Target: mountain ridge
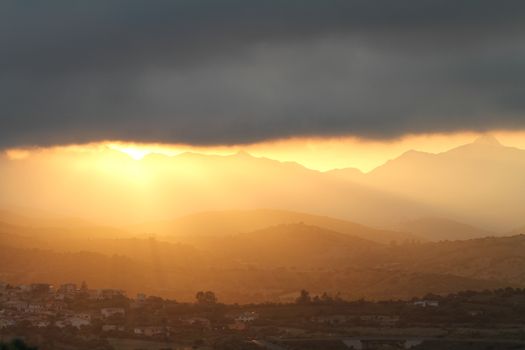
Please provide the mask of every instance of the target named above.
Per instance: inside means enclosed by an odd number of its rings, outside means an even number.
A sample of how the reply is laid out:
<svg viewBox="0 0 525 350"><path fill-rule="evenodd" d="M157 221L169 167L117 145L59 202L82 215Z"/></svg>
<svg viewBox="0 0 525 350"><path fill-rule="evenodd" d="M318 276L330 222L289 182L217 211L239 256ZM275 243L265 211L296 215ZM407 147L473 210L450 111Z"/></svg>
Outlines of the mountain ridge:
<svg viewBox="0 0 525 350"><path fill-rule="evenodd" d="M293 211L269 209L258 209L254 210L231 210L202 212L188 215L171 221L157 223L148 223L128 228L137 233L156 233L171 240L182 239L200 238L208 236L219 236L239 234L281 224L291 224L304 223L340 232L348 235L383 243L388 243L392 241L416 240L421 239L415 235L383 229L377 229L346 220L320 215L310 214Z"/></svg>
<svg viewBox="0 0 525 350"><path fill-rule="evenodd" d="M404 232L410 232L431 241L452 240L465 240L499 235L496 233L446 218L432 217L427 217L399 223L396 228Z"/></svg>

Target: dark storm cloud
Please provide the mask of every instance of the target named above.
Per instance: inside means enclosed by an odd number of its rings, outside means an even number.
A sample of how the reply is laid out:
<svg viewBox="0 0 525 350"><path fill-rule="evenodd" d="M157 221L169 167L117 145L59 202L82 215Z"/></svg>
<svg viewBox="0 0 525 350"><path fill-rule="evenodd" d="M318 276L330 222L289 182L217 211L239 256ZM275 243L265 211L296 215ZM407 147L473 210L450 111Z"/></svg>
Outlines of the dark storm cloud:
<svg viewBox="0 0 525 350"><path fill-rule="evenodd" d="M393 137L407 133L525 127L525 86L522 82L525 71L525 1L389 0L275 0L71 1L63 1L3 1L0 5L0 147L73 143L111 139L202 144L244 143L289 136L312 135L354 135L377 138Z"/></svg>

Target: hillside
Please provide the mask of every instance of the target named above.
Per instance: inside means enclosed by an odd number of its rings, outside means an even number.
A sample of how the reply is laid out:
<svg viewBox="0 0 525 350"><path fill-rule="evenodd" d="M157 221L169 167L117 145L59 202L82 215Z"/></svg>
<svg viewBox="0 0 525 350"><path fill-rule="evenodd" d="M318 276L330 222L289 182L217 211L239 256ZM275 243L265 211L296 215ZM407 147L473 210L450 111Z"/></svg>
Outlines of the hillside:
<svg viewBox="0 0 525 350"><path fill-rule="evenodd" d="M8 224L29 227L37 227L41 228L56 227L60 227L64 228L71 227L80 227L91 226L92 224L84 220L53 214L47 212L26 208L17 208L12 210L0 209L0 221Z"/></svg>
<svg viewBox="0 0 525 350"><path fill-rule="evenodd" d="M177 241L190 241L204 238L223 237L258 230L277 225L302 223L308 225L314 226L381 243L389 243L393 241L402 242L408 240L422 240L416 235L395 231L376 229L348 221L329 217L282 210L258 209L260 210L239 210L204 212L184 216L172 221L146 223L127 228L138 234L157 234L170 240Z"/></svg>
<svg viewBox="0 0 525 350"><path fill-rule="evenodd" d="M36 249L59 253L65 253L86 252L100 254L107 256L123 256L132 259L138 263L155 265L159 267L168 267L173 268L189 265L209 266L213 260L210 256L204 256L201 251L190 245L160 241L153 238L139 238L117 237L105 234L114 230L105 228L98 231L93 228L86 232L72 229L54 228L34 228L11 225L0 222L0 246L22 249Z"/></svg>
<svg viewBox="0 0 525 350"><path fill-rule="evenodd" d="M525 284L525 235L519 235L510 237L491 237L462 241L431 243L425 244L420 246L416 245L404 247L398 247L390 258L396 260L399 264L413 271L442 273L471 278L484 279L495 279L517 284Z"/></svg>
<svg viewBox="0 0 525 350"><path fill-rule="evenodd" d="M505 231L522 224L521 213L525 212L525 188L522 181L525 176L525 151L501 145L497 140L489 136L479 138L472 143L438 154L411 151L377 168L362 178L361 183L378 189L392 192L435 207L441 213L438 217L454 217L466 223L501 231Z"/></svg>
<svg viewBox="0 0 525 350"><path fill-rule="evenodd" d="M516 228L515 228L508 232L508 235L520 235L525 234L525 226L521 226Z"/></svg>
<svg viewBox="0 0 525 350"><path fill-rule="evenodd" d="M432 209L422 203L345 179L333 177L321 172L308 169L296 163L254 157L245 153L224 156L187 153L171 156L151 154L138 161L118 151L106 151L102 160L99 154L85 154L80 162L74 154L62 157L67 161L30 158L15 161L0 157L0 206L44 208L52 212L62 213L111 226L120 226L135 223L163 221L202 211L216 211L236 209L249 210L261 208L273 208L336 217L371 225L395 223L401 217L430 214ZM19 182L21 178L25 179L23 186ZM42 162L47 165L42 171Z"/></svg>
<svg viewBox="0 0 525 350"><path fill-rule="evenodd" d="M209 248L225 257L229 257L243 264L254 264L262 268L288 267L313 268L330 268L337 266L341 268L362 265L364 260L369 259L383 250L383 246L374 242L318 227L304 224L283 224L251 232L202 242L197 246Z"/></svg>
<svg viewBox="0 0 525 350"><path fill-rule="evenodd" d="M404 232L408 232L430 241L455 240L465 240L497 235L495 233L490 231L481 229L476 227L445 218L432 218L428 217L415 220L403 222L396 226L396 229Z"/></svg>
<svg viewBox="0 0 525 350"><path fill-rule="evenodd" d="M53 240L59 238L116 238L129 237L130 233L118 228L109 226L99 225L83 220L72 218L57 216L45 213L36 214L30 211L26 214L22 214L17 211L0 210L0 232L4 231L8 231L22 236L35 238L43 240Z"/></svg>
<svg viewBox="0 0 525 350"><path fill-rule="evenodd" d="M79 217L82 221L102 223L98 226L127 226L135 223L136 232L184 237L186 230L197 236L199 232L213 230L213 225L192 224L192 213L269 208L327 216L375 227L390 228L398 223L432 217L450 219L489 231L506 232L523 224L522 216L525 211L525 190L522 180L525 176L525 151L502 145L492 137L482 137L474 142L437 154L409 151L366 174L351 168L322 172L305 168L299 164L255 157L243 152L225 156L188 153L171 156L151 154L138 161L120 152L108 150L101 159L99 153L86 153L80 162L76 154L67 154L56 160L53 155L15 160L0 156L0 206L7 208L30 207L68 215L45 222L40 218L30 227L78 227L83 224L67 217ZM244 232L278 224L302 222L342 232L354 230L335 223L322 222L313 218L245 218L232 214L235 220L243 223L227 224L220 218L202 216L216 224L226 234ZM16 225L25 219L7 215L0 213L0 221ZM462 239L476 236L467 234L459 237L446 236L445 239ZM376 241L384 242L390 239L391 233ZM397 242L405 240L406 235L392 238ZM258 220L263 223L250 225Z"/></svg>
<svg viewBox="0 0 525 350"><path fill-rule="evenodd" d="M506 282L461 277L447 274L395 271L366 268L311 268L300 266L295 266L276 268L266 268L249 265L224 266L219 263L212 267L188 265L176 268L168 266L141 263L124 256L109 256L90 252L62 253L38 249L20 249L0 246L0 281L23 284L45 281L58 285L62 283L86 281L91 288L117 288L126 290L128 294L132 296L139 292L186 301L192 301L197 290L214 290L221 301L232 303L242 303L272 301L279 301L281 297L305 288L315 293L327 292L333 294L339 293L347 299L357 299L361 298L374 299L410 298L414 296L422 296L428 293L448 293L466 289L479 290L509 286Z"/></svg>
<svg viewBox="0 0 525 350"><path fill-rule="evenodd" d="M92 286L123 288L130 293L142 292L191 301L196 290L214 290L223 301L232 302L275 301L288 294L306 288L313 292L341 293L347 298L409 298L430 293L447 293L465 289L481 289L511 286L525 286L525 236L521 236L427 243L408 241L384 244L327 228L305 223L283 223L240 233L222 234L219 218L229 217L226 223L233 224L232 216L212 214L216 218L205 223L217 229L213 236L203 235L189 244L164 242L161 238L108 238L80 235L51 234L40 229L6 224L0 224L0 280L16 283L47 281L57 284L85 280ZM244 229L268 223L266 211L250 211L235 227ZM312 216L311 220L353 230L371 236L376 231L362 226L321 217ZM286 219L309 218L303 214L295 213L296 217L286 212L276 211ZM200 218L208 217L209 213L204 213ZM279 215L270 215L274 219Z"/></svg>
<svg viewBox="0 0 525 350"><path fill-rule="evenodd" d="M0 280L16 283L50 281L57 284L72 281L78 283L84 279L94 286L110 286L126 289L129 293L144 292L191 301L196 290L207 289L216 291L223 300L230 302L274 301L287 294L306 288L314 292L340 292L348 298L408 298L429 293L447 293L465 289L480 289L510 286L525 286L525 236L497 237L430 243L408 239L395 242L391 239L398 232L378 230L342 220L300 213L272 210L201 212L168 223L181 230L171 236L172 242L166 241L159 234L156 238L103 236L108 232L127 232L93 226L75 228L70 225L66 228L37 227L0 223ZM456 231L453 235L466 234L467 226L440 219L440 227L451 227ZM422 226L437 226L434 220L429 220ZM26 224L35 224L30 218ZM176 243L177 239L186 243Z"/></svg>

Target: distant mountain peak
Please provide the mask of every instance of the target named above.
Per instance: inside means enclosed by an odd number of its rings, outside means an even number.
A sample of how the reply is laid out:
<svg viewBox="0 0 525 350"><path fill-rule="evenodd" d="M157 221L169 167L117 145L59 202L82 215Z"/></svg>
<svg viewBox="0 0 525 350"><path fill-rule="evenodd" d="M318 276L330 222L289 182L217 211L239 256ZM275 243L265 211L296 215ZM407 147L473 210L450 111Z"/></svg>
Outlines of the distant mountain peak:
<svg viewBox="0 0 525 350"><path fill-rule="evenodd" d="M474 144L482 145L497 146L502 146L502 145L498 139L494 136L489 134L485 134L478 137L474 142Z"/></svg>
<svg viewBox="0 0 525 350"><path fill-rule="evenodd" d="M250 158L254 158L251 154L244 150L240 150L238 151L233 155L237 157Z"/></svg>

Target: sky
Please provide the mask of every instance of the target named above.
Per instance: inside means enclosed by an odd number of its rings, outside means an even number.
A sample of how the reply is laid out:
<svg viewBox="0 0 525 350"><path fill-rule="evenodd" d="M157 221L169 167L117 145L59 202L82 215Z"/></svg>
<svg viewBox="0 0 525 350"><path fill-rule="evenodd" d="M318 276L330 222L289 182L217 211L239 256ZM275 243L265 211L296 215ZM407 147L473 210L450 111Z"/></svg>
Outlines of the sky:
<svg viewBox="0 0 525 350"><path fill-rule="evenodd" d="M382 140L373 140L354 137L327 137L307 138L303 137L282 139L242 145L204 146L197 146L185 144L142 143L132 142L111 141L63 146L28 148L10 148L3 153L9 161L17 161L31 158L36 159L40 157L55 156L59 157L68 154L79 158L87 154L96 154L103 155L116 151L126 154L135 161L139 162L149 155L161 155L168 156L166 160L184 153L225 156L234 155L243 152L258 158L266 158L283 162L292 162L297 163L309 169L323 172L340 169L354 168L364 173L370 172L390 160L396 159L405 153L412 150L434 154L446 152L454 148L468 144L482 137L493 137L504 146L525 150L525 132L521 131L508 132L504 131L493 131L487 134L470 132L452 133L440 133L409 135L394 139Z"/></svg>
<svg viewBox="0 0 525 350"><path fill-rule="evenodd" d="M270 153L272 145L297 140L322 140L328 145L335 140L386 144L424 135L463 135L482 132L519 132L525 128L525 86L521 80L525 72L525 5L524 1L450 0L291 0L286 2L274 0L192 0L158 1L147 0L61 1L46 2L5 0L0 5L0 149L43 147L111 141L221 148L242 145L267 145Z"/></svg>

